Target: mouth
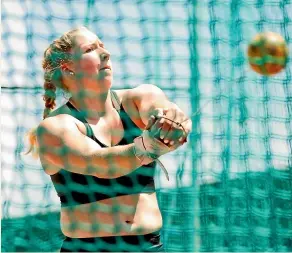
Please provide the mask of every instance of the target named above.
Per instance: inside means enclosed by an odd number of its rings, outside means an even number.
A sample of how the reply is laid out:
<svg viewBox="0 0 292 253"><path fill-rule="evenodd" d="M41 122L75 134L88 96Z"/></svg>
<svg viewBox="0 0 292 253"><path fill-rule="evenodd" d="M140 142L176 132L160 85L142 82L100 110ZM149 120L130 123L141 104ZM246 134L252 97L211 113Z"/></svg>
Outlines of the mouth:
<svg viewBox="0 0 292 253"><path fill-rule="evenodd" d="M111 70L111 67L107 65L107 66L104 67L99 70Z"/></svg>

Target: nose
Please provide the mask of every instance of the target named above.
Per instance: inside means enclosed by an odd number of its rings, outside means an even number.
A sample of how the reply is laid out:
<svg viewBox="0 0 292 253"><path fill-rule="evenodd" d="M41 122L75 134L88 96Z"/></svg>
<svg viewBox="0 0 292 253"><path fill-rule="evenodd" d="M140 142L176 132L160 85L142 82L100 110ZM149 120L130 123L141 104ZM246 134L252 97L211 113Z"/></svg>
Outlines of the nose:
<svg viewBox="0 0 292 253"><path fill-rule="evenodd" d="M102 61L108 61L110 58L110 53L108 51L104 50L100 55L101 62Z"/></svg>

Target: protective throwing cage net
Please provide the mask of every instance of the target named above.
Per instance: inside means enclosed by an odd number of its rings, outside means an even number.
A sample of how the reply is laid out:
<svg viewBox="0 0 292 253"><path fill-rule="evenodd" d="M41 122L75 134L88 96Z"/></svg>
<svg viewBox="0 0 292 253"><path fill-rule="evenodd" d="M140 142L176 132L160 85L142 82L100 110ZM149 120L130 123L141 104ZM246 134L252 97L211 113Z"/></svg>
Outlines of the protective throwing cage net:
<svg viewBox="0 0 292 253"><path fill-rule="evenodd" d="M170 99L178 104L190 115L201 109L201 113L193 116L193 131L188 145L184 150L168 156L164 161L170 172L171 179L168 184L160 171L156 177L158 198L164 221L162 232L165 250L173 251L292 251L292 183L291 154L292 150L291 97L292 93L290 64L278 75L271 77L263 77L253 72L248 66L246 54L247 45L254 35L263 31L272 31L283 35L290 49L290 38L292 7L290 1L278 0L247 0L157 1L153 0L127 1L102 0L98 1L64 0L2 0L2 200L2 251L57 251L62 243L63 236L60 231L59 218L59 201L49 178L44 174L38 161L23 156L22 152L27 148L24 138L25 133L40 122L44 105L41 97L43 81L41 62L44 50L53 40L65 32L80 25L85 25L99 36L110 51L115 70L114 89L134 87L142 83L155 83L166 92ZM65 98L59 93L57 105L64 103Z"/></svg>

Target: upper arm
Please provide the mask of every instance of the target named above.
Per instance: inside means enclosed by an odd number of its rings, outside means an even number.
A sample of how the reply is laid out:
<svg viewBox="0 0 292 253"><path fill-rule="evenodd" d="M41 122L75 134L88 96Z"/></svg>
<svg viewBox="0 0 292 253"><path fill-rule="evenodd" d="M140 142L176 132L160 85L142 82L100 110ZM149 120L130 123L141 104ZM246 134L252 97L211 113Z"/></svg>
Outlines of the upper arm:
<svg viewBox="0 0 292 253"><path fill-rule="evenodd" d="M55 168L65 168L73 172L83 174L91 174L88 171L88 167L90 160L90 156L100 148L95 142L80 132L75 122L67 119L68 117L59 117L48 118L42 122L37 129L37 138L39 149L40 158L44 166L44 168L48 174L53 174L53 172L57 172Z"/></svg>
<svg viewBox="0 0 292 253"><path fill-rule="evenodd" d="M144 124L147 125L149 117L150 117L154 109L159 108L169 108L173 106L176 106L171 102L170 102L165 93L158 87L154 85L148 84L144 84L135 88L131 91L132 93L133 100L135 104L140 115L140 117Z"/></svg>

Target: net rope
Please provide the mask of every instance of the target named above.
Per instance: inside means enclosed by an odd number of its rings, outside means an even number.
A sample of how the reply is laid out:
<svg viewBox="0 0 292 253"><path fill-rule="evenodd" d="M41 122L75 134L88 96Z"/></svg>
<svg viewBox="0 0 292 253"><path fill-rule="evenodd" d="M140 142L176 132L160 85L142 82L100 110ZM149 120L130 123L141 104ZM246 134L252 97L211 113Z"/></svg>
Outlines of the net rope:
<svg viewBox="0 0 292 253"><path fill-rule="evenodd" d="M52 41L67 31L81 25L85 25L99 36L110 51L115 70L114 89L131 88L143 83L155 83L189 115L193 115L193 131L185 148L162 159L170 174L170 182L166 182L163 172L159 170L156 175L157 195L163 219L162 237L165 251L196 251L200 252L237 251L265 251L292 252L292 147L291 100L292 94L290 61L284 71L272 77L259 76L249 68L246 53L248 43L256 33L271 30L282 35L290 49L291 45L290 35L292 11L291 1L261 0L213 0L199 1L175 0L137 1L105 0L96 1L62 0L38 1L2 0L2 123L3 138L2 145L2 223L1 248L3 252L20 251L59 251L64 237L60 229L60 204L55 190L48 176L44 174L39 162L23 155L27 147L24 138L26 132L41 122L44 105L42 95L43 73L41 67L43 52ZM57 107L68 101L64 94L58 90ZM71 182L70 186L82 192L91 192ZM105 225L98 221L94 224L96 229L103 229ZM94 189L106 193L107 188L99 187Z"/></svg>

